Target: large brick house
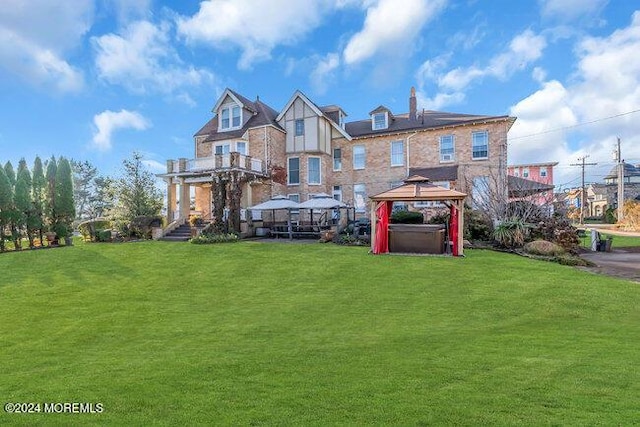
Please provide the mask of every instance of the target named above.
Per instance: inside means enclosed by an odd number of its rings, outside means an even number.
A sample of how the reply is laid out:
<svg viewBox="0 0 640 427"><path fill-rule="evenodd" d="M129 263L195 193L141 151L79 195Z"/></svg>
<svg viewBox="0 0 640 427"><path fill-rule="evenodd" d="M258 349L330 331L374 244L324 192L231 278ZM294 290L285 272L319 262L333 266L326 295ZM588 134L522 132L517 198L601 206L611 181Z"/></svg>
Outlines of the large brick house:
<svg viewBox="0 0 640 427"><path fill-rule="evenodd" d="M345 112L337 105L319 106L298 90L278 112L259 99L252 101L230 89L224 91L213 108L213 116L194 136L194 159L167 160L167 173L160 175L168 184L167 211L170 220L189 217L190 186L195 186L195 208L206 218L221 212L221 203L226 205L235 197L241 211L279 194L301 202L318 193L327 193L353 207L357 216L367 216L369 196L385 191L397 185L410 175L418 173L441 185L468 193L474 198L486 197L488 191L506 194L506 169L507 133L515 121L515 117L476 115L417 110L415 92L412 87L408 101L409 113L395 113L383 105L373 109L365 119L347 122ZM497 188L503 180L490 179L496 176L504 176L505 188Z"/></svg>

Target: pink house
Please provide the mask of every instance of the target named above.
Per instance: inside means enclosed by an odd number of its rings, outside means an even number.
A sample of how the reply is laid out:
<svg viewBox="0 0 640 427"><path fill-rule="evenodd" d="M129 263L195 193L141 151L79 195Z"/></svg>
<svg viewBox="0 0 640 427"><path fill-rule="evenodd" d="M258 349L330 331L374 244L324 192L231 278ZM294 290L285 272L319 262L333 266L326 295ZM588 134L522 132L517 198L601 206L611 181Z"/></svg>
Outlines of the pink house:
<svg viewBox="0 0 640 427"><path fill-rule="evenodd" d="M521 179L517 181L525 182L522 180L525 180L543 185L541 189L545 186L551 186L551 189L541 192L533 197L531 201L542 206L553 202L553 168L558 165L558 162L548 162L544 163L535 163L529 164L509 165L507 168L507 175Z"/></svg>

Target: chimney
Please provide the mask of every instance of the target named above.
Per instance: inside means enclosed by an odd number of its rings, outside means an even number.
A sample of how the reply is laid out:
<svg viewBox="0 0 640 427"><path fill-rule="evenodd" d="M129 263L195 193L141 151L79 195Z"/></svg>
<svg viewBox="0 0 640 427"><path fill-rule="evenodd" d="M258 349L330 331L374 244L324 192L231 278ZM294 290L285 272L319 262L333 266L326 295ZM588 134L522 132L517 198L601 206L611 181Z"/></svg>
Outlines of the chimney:
<svg viewBox="0 0 640 427"><path fill-rule="evenodd" d="M409 101L409 120L411 121L415 121L417 117L416 115L417 113L417 102L415 92L415 87L411 87L411 91Z"/></svg>

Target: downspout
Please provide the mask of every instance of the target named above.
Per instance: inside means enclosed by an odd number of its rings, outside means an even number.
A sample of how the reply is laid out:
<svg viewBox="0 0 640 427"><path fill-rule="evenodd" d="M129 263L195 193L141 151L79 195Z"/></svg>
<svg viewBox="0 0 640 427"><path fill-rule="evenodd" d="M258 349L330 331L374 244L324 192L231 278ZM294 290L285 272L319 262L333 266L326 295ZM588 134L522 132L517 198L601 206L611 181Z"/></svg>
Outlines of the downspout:
<svg viewBox="0 0 640 427"><path fill-rule="evenodd" d="M414 132L414 133L407 137L406 142L407 140L407 148L406 152L407 156L406 169L406 178L410 177L409 176L410 168L410 139L415 136L419 132Z"/></svg>

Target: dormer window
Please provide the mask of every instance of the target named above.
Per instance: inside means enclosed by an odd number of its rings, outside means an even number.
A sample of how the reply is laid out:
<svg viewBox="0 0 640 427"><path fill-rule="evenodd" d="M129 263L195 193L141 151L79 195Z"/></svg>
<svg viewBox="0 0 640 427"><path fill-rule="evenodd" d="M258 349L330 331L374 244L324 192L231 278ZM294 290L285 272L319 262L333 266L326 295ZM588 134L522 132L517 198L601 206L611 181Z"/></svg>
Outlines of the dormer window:
<svg viewBox="0 0 640 427"><path fill-rule="evenodd" d="M385 129L388 127L387 120L387 113L385 112L382 112L378 113L374 113L372 116L372 129L375 130Z"/></svg>
<svg viewBox="0 0 640 427"><path fill-rule="evenodd" d="M343 111L339 111L338 113L339 121L339 125L343 130L345 127L345 115L341 112Z"/></svg>
<svg viewBox="0 0 640 427"><path fill-rule="evenodd" d="M236 105L232 105L221 108L220 113L220 130L225 130L236 129L240 127L242 122L241 117L241 108Z"/></svg>

